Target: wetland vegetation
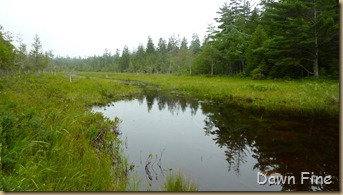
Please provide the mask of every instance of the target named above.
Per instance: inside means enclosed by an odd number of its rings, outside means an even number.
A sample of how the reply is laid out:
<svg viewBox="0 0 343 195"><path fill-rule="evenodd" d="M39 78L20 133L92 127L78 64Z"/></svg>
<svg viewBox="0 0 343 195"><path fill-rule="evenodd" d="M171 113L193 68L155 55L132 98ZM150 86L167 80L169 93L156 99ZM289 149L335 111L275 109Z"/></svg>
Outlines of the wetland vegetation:
<svg viewBox="0 0 343 195"><path fill-rule="evenodd" d="M273 114L308 115L327 115L338 116L339 112L339 80L322 80L314 79L292 80L252 80L248 78L230 77L186 76L151 74L153 75L141 74L127 74L105 73L87 73L83 72L79 74L85 76L112 79L135 83L137 81L157 86L164 90L177 94L188 96L199 99L215 100L219 100L257 110L264 110Z"/></svg>
<svg viewBox="0 0 343 195"><path fill-rule="evenodd" d="M339 75L339 3L335 0L295 1L261 1L261 5L252 8L249 1L231 0L229 4L225 3L218 11L217 26L210 25L203 41L194 33L189 44L186 38L173 35L167 40L161 37L155 47L152 37L148 37L146 46L140 44L130 52L127 46L113 54L107 49L101 56L71 57L55 56L51 50L43 51L39 36L35 35L30 52L20 37L16 42L12 33L0 27L0 191L94 191L157 190L179 191L210 190L324 190L339 191L339 116L340 112ZM308 171L315 175L330 175L333 184L327 185L298 184L259 188L252 176L257 170L266 174L293 175L297 178L302 171ZM144 166L130 157L138 157L138 153L128 154L125 147L126 140L121 136L134 128L127 128L128 121L141 127L148 123L155 126L141 130L141 141L151 146L144 148L145 154L138 160L147 159ZM170 148L150 147L157 142L157 132L169 141L176 137L176 154L187 151L193 154L200 151L212 151L192 159L187 154L183 159L169 154ZM192 172L187 171L199 167L199 160L203 163L209 155L216 158L210 160L213 172L205 172L209 167ZM140 109L144 121L143 125L137 123L131 114ZM170 123L174 118L173 111L190 120ZM191 168L178 164L186 159L195 163ZM152 176L163 178L163 182L154 187ZM210 180L198 180L191 177L196 172ZM130 147L136 143L130 142L134 139L131 134L127 139ZM162 123L154 124L165 115L169 117ZM106 117L105 108L116 114ZM150 122L153 113L162 117ZM123 112L115 113L120 105L124 106ZM153 175L157 165L162 173ZM162 167L162 162L177 167ZM142 166L143 175L135 175ZM173 128L174 124L187 125ZM228 180L233 184L226 189ZM94 112L97 107L102 113Z"/></svg>

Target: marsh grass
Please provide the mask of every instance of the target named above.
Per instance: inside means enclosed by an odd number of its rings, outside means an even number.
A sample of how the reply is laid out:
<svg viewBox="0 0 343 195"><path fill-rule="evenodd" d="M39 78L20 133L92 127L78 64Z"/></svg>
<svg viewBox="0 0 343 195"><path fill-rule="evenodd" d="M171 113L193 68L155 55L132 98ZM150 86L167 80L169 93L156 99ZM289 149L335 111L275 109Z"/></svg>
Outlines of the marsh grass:
<svg viewBox="0 0 343 195"><path fill-rule="evenodd" d="M254 110L261 110L275 114L283 114L288 113L292 115L306 116L305 115L339 116L339 80L324 80L308 79L288 81L289 80L252 80L247 78L229 77L184 76L151 74L130 74L106 73L108 79L117 79L129 81L139 81L156 85L167 91L173 91L185 95L189 95L195 98L201 99L225 101L237 105ZM104 78L105 73L81 73L81 75L86 75L90 77L97 77Z"/></svg>
<svg viewBox="0 0 343 195"><path fill-rule="evenodd" d="M165 191L198 191L198 186L189 179L184 176L179 170L178 172L174 173L168 173L168 175L166 177L163 188L160 190Z"/></svg>
<svg viewBox="0 0 343 195"><path fill-rule="evenodd" d="M1 168L0 181L0 189L4 191L89 191L126 190L128 178L126 157L120 150L120 141L112 131L118 122L104 118L101 114L91 112L90 107L95 104L102 105L126 95L139 92L138 88L125 86L109 80L88 78L74 78L71 83L66 75L60 74L53 76L41 74L42 75L25 75L0 78L1 87L0 92L0 164ZM100 149L94 145L94 140L103 132L102 140L96 140L98 144L102 144Z"/></svg>

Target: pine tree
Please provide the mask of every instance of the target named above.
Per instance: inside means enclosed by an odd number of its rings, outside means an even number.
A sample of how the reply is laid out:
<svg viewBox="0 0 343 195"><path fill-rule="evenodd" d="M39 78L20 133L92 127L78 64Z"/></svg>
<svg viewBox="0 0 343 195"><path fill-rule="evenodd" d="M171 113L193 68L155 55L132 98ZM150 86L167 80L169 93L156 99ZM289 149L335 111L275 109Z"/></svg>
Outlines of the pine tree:
<svg viewBox="0 0 343 195"><path fill-rule="evenodd" d="M131 58L130 53L130 52L127 46L124 46L120 60L120 71L122 72L126 72L129 66Z"/></svg>
<svg viewBox="0 0 343 195"><path fill-rule="evenodd" d="M145 60L147 64L146 71L150 73L154 73L154 72L158 71L158 66L156 62L157 58L154 44L152 39L149 35L146 49L146 53Z"/></svg>
<svg viewBox="0 0 343 195"><path fill-rule="evenodd" d="M331 67L338 67L338 61L327 60L333 58L338 56L338 16L339 12L338 7L338 2L323 0L295 0L291 1L283 1L266 3L266 10L263 17L264 26L266 26L267 33L272 37L268 52L268 56L274 64L270 73L272 77L288 76L295 77L300 77L310 75L317 77L319 76L319 70L321 66L326 66L322 62L326 60L333 64L337 62L337 65L331 65ZM322 54L329 49L333 56L327 56ZM321 62L319 57L319 56L323 58Z"/></svg>
<svg viewBox="0 0 343 195"><path fill-rule="evenodd" d="M266 61L267 61L265 54L265 50L264 46L267 39L268 39L267 35L262 26L263 25L259 25L256 29L254 33L253 33L247 49L247 65L245 71L246 75L250 75L251 71L255 70L256 73L257 71L260 77L264 77L264 73L265 75L267 71Z"/></svg>
<svg viewBox="0 0 343 195"><path fill-rule="evenodd" d="M42 44L41 44L39 36L36 34L34 37L34 41L32 45L32 50L30 52L30 56L32 61L33 69L39 71L40 71L41 68L43 68L43 63L42 65L43 59Z"/></svg>
<svg viewBox="0 0 343 195"><path fill-rule="evenodd" d="M189 48L192 52L194 54L198 54L200 52L201 48L201 44L199 38L197 34L193 34L192 36L192 40Z"/></svg>
<svg viewBox="0 0 343 195"><path fill-rule="evenodd" d="M186 38L184 36L181 42L180 48L181 52L183 49L183 51L188 50L188 43Z"/></svg>
<svg viewBox="0 0 343 195"><path fill-rule="evenodd" d="M152 39L149 35L146 49L146 53L149 54L155 54L155 47Z"/></svg>
<svg viewBox="0 0 343 195"><path fill-rule="evenodd" d="M167 51L168 53L166 42L163 38L160 38L158 44L157 50L158 66L158 71L161 72L167 72Z"/></svg>

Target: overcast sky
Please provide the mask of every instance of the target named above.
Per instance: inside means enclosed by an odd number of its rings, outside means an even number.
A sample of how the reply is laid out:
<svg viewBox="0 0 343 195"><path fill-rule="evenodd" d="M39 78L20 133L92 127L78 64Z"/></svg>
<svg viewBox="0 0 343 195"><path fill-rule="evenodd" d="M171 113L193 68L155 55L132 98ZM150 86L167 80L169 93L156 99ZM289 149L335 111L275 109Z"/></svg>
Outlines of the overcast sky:
<svg viewBox="0 0 343 195"><path fill-rule="evenodd" d="M140 42L146 47L148 36L151 36L156 46L160 37L167 39L174 34L186 37L189 43L193 33L197 33L201 41L205 35L209 23L215 23L214 18L218 16L216 13L225 2L229 3L229 0L119 0L0 0L0 25L4 27L5 31L9 31L15 35L20 34L30 50L35 33L40 37L44 52L51 49L55 55L65 56L67 55L71 57L78 56L102 55L106 47L113 54L117 48L121 50L126 44L130 50L136 48Z"/></svg>

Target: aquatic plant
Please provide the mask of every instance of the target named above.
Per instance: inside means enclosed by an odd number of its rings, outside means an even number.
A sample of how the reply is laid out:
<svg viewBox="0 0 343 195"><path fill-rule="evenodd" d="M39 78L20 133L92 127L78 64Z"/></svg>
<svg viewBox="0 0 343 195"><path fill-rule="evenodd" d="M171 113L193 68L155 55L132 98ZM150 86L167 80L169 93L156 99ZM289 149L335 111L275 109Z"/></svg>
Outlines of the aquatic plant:
<svg viewBox="0 0 343 195"><path fill-rule="evenodd" d="M166 179L164 183L164 185L162 189L164 191L198 191L198 186L189 179L184 176L180 171L179 171L175 173L171 173L167 174Z"/></svg>

